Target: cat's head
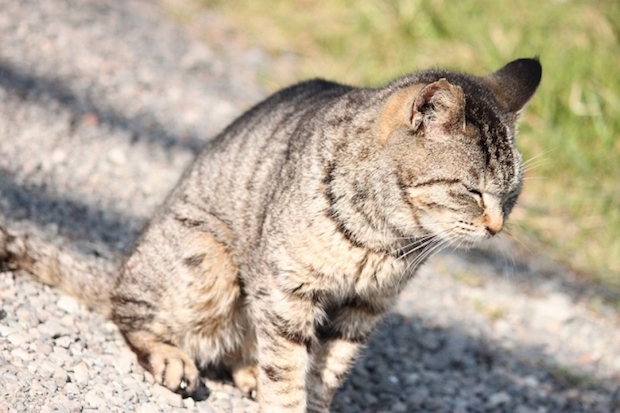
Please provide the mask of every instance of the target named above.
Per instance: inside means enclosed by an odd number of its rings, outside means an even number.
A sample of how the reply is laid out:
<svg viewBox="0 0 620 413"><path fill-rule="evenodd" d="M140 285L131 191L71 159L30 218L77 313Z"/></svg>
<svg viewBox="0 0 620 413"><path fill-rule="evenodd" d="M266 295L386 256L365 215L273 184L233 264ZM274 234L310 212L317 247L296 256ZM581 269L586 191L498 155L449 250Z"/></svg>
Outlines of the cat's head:
<svg viewBox="0 0 620 413"><path fill-rule="evenodd" d="M400 220L398 225L407 227L404 232L413 235L436 235L455 244L476 242L491 237L501 231L521 191L523 168L522 158L515 146L515 123L520 112L536 90L541 78L542 68L537 59L520 59L510 63L489 76L479 77L434 70L414 75L398 86L383 108L379 129L379 137L396 168L397 181L414 219Z"/></svg>

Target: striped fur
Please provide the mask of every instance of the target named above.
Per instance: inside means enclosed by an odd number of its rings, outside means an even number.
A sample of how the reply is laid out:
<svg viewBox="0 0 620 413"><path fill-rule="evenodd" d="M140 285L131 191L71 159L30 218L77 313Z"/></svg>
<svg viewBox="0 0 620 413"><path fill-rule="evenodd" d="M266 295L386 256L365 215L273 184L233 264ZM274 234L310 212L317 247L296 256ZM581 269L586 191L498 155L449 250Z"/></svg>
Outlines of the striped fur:
<svg viewBox="0 0 620 413"><path fill-rule="evenodd" d="M541 80L541 67L536 60L520 59L486 78L435 70L409 75L378 89L360 89L319 80L306 82L278 92L243 115L213 140L192 165L146 229L112 284L79 290L89 275L78 273L59 251L41 252L42 247L4 229L0 233L0 258L9 269L23 268L41 280L81 295L88 302L107 308L140 362L163 385L184 395L205 395L198 370L219 363L231 369L236 384L251 395L258 393L262 412L328 412L331 399L366 340L423 260L444 246L476 243L500 232L522 188L522 161L515 147L515 120Z"/></svg>

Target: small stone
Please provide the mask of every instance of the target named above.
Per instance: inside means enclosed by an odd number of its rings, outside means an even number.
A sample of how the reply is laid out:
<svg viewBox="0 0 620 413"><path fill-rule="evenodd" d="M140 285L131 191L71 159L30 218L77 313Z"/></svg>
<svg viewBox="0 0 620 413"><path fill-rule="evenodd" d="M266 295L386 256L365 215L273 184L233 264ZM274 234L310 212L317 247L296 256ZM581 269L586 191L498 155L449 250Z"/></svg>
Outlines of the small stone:
<svg viewBox="0 0 620 413"><path fill-rule="evenodd" d="M402 402L398 401L395 405L392 406L392 412L397 413L406 413L408 410L408 408L406 404Z"/></svg>
<svg viewBox="0 0 620 413"><path fill-rule="evenodd" d="M195 402L191 397L186 397L188 398L183 399L183 403L184 407L188 409L192 409L194 408L196 403Z"/></svg>
<svg viewBox="0 0 620 413"><path fill-rule="evenodd" d="M54 393L57 391L58 387L55 381L53 380L46 380L41 383L43 387L47 389L49 393Z"/></svg>
<svg viewBox="0 0 620 413"><path fill-rule="evenodd" d="M407 399L409 403L416 407L421 407L430 394L429 390L425 387L420 387L415 389L414 389Z"/></svg>
<svg viewBox="0 0 620 413"><path fill-rule="evenodd" d="M123 348L120 355L114 364L114 365L118 372L124 375L129 374L132 370L133 363L135 356L133 352L127 348Z"/></svg>
<svg viewBox="0 0 620 413"><path fill-rule="evenodd" d="M71 338L67 336L63 336L61 337L60 337L55 340L55 344L63 348L68 349L72 342Z"/></svg>
<svg viewBox="0 0 620 413"><path fill-rule="evenodd" d="M218 413L206 402L201 402L196 404L197 409L199 413Z"/></svg>
<svg viewBox="0 0 620 413"><path fill-rule="evenodd" d="M523 379L523 383L529 387L535 388L539 385L539 381L536 377L532 375L528 375Z"/></svg>
<svg viewBox="0 0 620 413"><path fill-rule="evenodd" d="M486 404L486 408L493 409L506 404L510 403L512 399L510 395L503 391L501 392L495 393L490 396Z"/></svg>
<svg viewBox="0 0 620 413"><path fill-rule="evenodd" d="M0 325L0 336L7 337L12 334L16 332L16 330L15 328L4 325Z"/></svg>
<svg viewBox="0 0 620 413"><path fill-rule="evenodd" d="M18 347L24 345L28 340L27 335L23 332L18 332L12 334L7 337L7 340L14 346Z"/></svg>
<svg viewBox="0 0 620 413"><path fill-rule="evenodd" d="M431 351L435 351L440 347L441 343L439 339L433 334L428 333L426 334L422 334L415 337L416 341L423 347Z"/></svg>
<svg viewBox="0 0 620 413"><path fill-rule="evenodd" d="M94 390L90 390L85 394L84 399L88 404L89 406L97 408L102 408L106 406L106 401Z"/></svg>
<svg viewBox="0 0 620 413"><path fill-rule="evenodd" d="M64 326L69 327L73 327L75 324L75 318L71 315L67 314L60 319L60 323Z"/></svg>
<svg viewBox="0 0 620 413"><path fill-rule="evenodd" d="M76 383L72 383L70 382L71 383L66 383L66 384L63 389L68 394L73 395L77 395L81 393L81 392Z"/></svg>
<svg viewBox="0 0 620 413"><path fill-rule="evenodd" d="M46 392L45 388L37 381L35 380L30 383L30 387L29 394L32 396L45 394Z"/></svg>
<svg viewBox="0 0 620 413"><path fill-rule="evenodd" d="M418 382L420 379L420 375L416 373L410 373L406 375L405 379L406 383L410 384L414 384Z"/></svg>
<svg viewBox="0 0 620 413"><path fill-rule="evenodd" d="M161 400L171 406L178 407L183 407L183 401L181 395L173 392L167 388L160 385L156 385L153 389L153 394Z"/></svg>
<svg viewBox="0 0 620 413"><path fill-rule="evenodd" d="M76 384L82 385L88 383L89 377L89 369L87 365L84 361L82 361L75 366L73 370L74 371L73 380L74 380Z"/></svg>
<svg viewBox="0 0 620 413"><path fill-rule="evenodd" d="M148 402L136 408L136 413L156 413L160 412L160 410L156 404Z"/></svg>
<svg viewBox="0 0 620 413"><path fill-rule="evenodd" d="M28 353L28 352L21 348L17 348L13 350L12 349L11 354L13 357L22 359L24 361L28 361L32 360L32 355Z"/></svg>
<svg viewBox="0 0 620 413"><path fill-rule="evenodd" d="M60 148L56 148L52 153L51 156L52 162L56 164L60 164L64 162L67 158L67 152Z"/></svg>
<svg viewBox="0 0 620 413"><path fill-rule="evenodd" d="M76 298L66 295L62 295L59 299L56 304L61 309L70 314L77 314L80 308L79 303Z"/></svg>
<svg viewBox="0 0 620 413"><path fill-rule="evenodd" d="M37 328L40 333L44 336L54 337L58 337L70 334L67 328L56 322L52 319L40 324Z"/></svg>
<svg viewBox="0 0 620 413"><path fill-rule="evenodd" d="M39 321L39 323L43 323L49 320L50 316L49 312L45 310L41 309L40 308L37 312L37 318Z"/></svg>
<svg viewBox="0 0 620 413"><path fill-rule="evenodd" d="M66 348L65 348L57 346L53 347L53 353L52 357L54 358L56 362L61 362L61 364L65 366L69 365L73 363L73 360L70 354Z"/></svg>
<svg viewBox="0 0 620 413"><path fill-rule="evenodd" d="M364 396L365 401L368 405L372 405L376 404L379 400L378 398L371 393L366 393Z"/></svg>
<svg viewBox="0 0 620 413"><path fill-rule="evenodd" d="M42 355L48 355L53 352L53 347L48 343L43 342L39 342L36 346L36 353Z"/></svg>
<svg viewBox="0 0 620 413"><path fill-rule="evenodd" d="M15 314L20 323L25 326L30 327L35 327L38 323L38 319L36 316L36 311L30 307L22 307L16 310Z"/></svg>
<svg viewBox="0 0 620 413"><path fill-rule="evenodd" d="M117 147L112 149L108 152L108 159L113 163L117 165L123 165L127 162L127 158L125 153L121 148Z"/></svg>

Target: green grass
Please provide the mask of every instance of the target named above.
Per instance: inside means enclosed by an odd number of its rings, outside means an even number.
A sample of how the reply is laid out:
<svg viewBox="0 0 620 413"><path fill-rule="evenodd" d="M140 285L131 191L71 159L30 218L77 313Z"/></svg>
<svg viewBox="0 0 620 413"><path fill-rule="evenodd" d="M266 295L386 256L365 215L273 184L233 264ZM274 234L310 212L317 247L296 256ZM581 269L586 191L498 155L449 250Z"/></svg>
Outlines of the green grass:
<svg viewBox="0 0 620 413"><path fill-rule="evenodd" d="M223 18L229 35L247 46L260 46L272 55L276 63L263 79L268 88L274 90L301 79L318 76L358 85L377 85L409 72L432 67L443 67L483 75L515 58L539 56L544 68L542 84L521 121L519 146L526 159L537 157L532 163L535 167L527 173L526 189L513 219L525 244L548 246L547 252L571 265L588 281L601 282L614 288L620 287L620 5L617 0L517 0L513 2L426 0L343 0L251 1L197 0L202 7L215 8ZM278 62L289 62L292 55L295 61L292 70L278 70Z"/></svg>

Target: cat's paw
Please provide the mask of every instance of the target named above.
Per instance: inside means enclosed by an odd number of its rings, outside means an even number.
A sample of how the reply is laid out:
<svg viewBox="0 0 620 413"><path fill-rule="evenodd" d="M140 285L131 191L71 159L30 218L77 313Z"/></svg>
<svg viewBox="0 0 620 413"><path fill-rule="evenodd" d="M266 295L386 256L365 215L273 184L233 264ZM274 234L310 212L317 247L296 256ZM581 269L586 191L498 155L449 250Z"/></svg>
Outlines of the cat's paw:
<svg viewBox="0 0 620 413"><path fill-rule="evenodd" d="M243 392L249 397L253 399L257 399L259 390L258 373L258 367L255 365L250 365L248 366L244 366L239 368L233 369L232 375L234 384L238 388Z"/></svg>
<svg viewBox="0 0 620 413"><path fill-rule="evenodd" d="M208 391L200 378L199 371L194 363L186 354L176 347L165 345L158 348L158 351L151 353L149 361L155 380L160 384L175 392L180 394L185 397L191 397L197 400L204 400L208 395Z"/></svg>

